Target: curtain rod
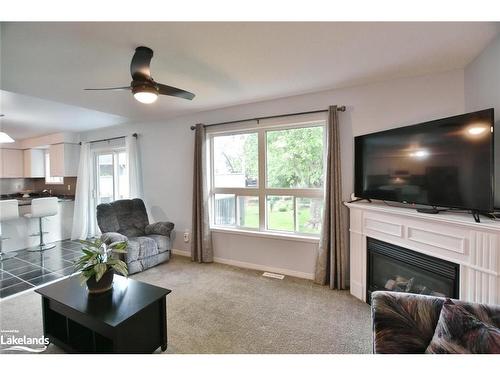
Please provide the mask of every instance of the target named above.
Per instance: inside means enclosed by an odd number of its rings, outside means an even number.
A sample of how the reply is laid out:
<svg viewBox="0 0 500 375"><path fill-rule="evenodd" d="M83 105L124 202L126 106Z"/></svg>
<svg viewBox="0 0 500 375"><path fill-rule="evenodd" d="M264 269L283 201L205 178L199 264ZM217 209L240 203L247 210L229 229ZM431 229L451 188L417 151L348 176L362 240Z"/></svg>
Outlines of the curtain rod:
<svg viewBox="0 0 500 375"><path fill-rule="evenodd" d="M88 143L94 143L108 141L124 138L127 136L117 136L119 137L114 137L105 139L95 140L87 142ZM133 133L132 136L136 138L138 137L138 135L137 133ZM79 142L80 146L82 143L83 142Z"/></svg>
<svg viewBox="0 0 500 375"><path fill-rule="evenodd" d="M281 115L265 116L263 117L251 118L240 120L230 121L203 125L204 128L212 126L229 124L234 123L252 121L256 121L275 118L293 116L318 113L324 112L328 112L328 110L313 110L315 111L311 111L292 113ZM337 111L341 112L345 112L346 111L346 107L347 106L343 105L337 107ZM196 126L191 126L190 128L191 130L195 130Z"/></svg>

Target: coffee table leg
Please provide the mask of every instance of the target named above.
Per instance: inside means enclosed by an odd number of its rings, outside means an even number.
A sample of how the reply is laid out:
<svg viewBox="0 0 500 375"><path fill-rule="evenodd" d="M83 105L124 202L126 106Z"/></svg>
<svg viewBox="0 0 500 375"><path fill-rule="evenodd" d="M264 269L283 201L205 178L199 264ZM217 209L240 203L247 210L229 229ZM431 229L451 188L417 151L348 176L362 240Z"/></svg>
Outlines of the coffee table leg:
<svg viewBox="0 0 500 375"><path fill-rule="evenodd" d="M163 344L162 342L161 349L162 351L166 351L168 345L167 330L167 315L166 300L166 296L161 299L160 304L161 313L160 315L163 320L162 329L163 333L162 338Z"/></svg>

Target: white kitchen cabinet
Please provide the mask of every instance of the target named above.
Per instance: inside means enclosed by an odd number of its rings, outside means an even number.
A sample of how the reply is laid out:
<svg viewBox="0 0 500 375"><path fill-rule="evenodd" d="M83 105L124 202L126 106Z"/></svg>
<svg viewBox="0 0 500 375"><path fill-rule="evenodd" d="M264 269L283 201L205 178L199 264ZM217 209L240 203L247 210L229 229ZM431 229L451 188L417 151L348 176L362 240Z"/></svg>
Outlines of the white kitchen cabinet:
<svg viewBox="0 0 500 375"><path fill-rule="evenodd" d="M29 178L39 178L45 176L45 150L41 149L25 149L24 152L24 177Z"/></svg>
<svg viewBox="0 0 500 375"><path fill-rule="evenodd" d="M22 178L24 174L23 157L23 150L13 149L0 149L0 177L9 178Z"/></svg>
<svg viewBox="0 0 500 375"><path fill-rule="evenodd" d="M79 160L80 146L76 144L61 143L49 146L50 170L50 175L54 177L66 177L77 176Z"/></svg>
<svg viewBox="0 0 500 375"><path fill-rule="evenodd" d="M60 143L62 144L50 145L49 148L50 170L50 175L54 177L64 177L64 144Z"/></svg>

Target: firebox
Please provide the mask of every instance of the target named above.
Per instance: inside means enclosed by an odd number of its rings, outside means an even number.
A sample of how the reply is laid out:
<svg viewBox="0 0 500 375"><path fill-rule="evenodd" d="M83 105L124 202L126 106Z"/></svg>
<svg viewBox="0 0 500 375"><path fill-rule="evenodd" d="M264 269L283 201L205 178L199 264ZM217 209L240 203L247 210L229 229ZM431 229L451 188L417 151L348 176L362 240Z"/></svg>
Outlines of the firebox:
<svg viewBox="0 0 500 375"><path fill-rule="evenodd" d="M371 238L367 238L367 303L371 302L371 293L378 290L412 293L443 297L458 298L459 276L459 265L454 263L416 252L409 249Z"/></svg>

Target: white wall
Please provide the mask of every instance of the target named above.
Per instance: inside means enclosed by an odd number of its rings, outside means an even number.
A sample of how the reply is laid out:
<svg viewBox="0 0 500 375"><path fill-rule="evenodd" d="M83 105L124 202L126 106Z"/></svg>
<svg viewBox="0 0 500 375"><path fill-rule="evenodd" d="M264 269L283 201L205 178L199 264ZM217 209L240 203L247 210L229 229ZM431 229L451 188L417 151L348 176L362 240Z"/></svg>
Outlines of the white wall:
<svg viewBox="0 0 500 375"><path fill-rule="evenodd" d="M488 45L479 56L466 67L464 75L465 77L464 89L465 93L465 109L468 112L489 108L494 108L495 112L495 131L494 135L495 141L495 165L500 165L500 121L498 120L500 117L500 35ZM495 183L495 190L500 193L500 175L496 172ZM495 194L495 207L500 207L500 194Z"/></svg>
<svg viewBox="0 0 500 375"><path fill-rule="evenodd" d="M497 118L500 113L500 35L490 43L477 58L470 63L465 69L465 107L467 111L473 111L493 107L497 113Z"/></svg>
<svg viewBox="0 0 500 375"><path fill-rule="evenodd" d="M160 122L119 126L83 133L82 140L98 139L138 132L142 159L145 201L153 220L171 220L176 224L177 236L173 248L183 251L189 251L189 245L182 242L182 232L191 227L191 214L193 134L189 127L197 122L208 123L321 109L325 109L331 104L342 104L347 106L347 111L340 114L342 144L343 192L344 198L348 199L353 189L353 136L457 114L464 112L464 70L458 70L438 74L401 79L367 85L308 94L242 105L211 111L202 112L192 115ZM317 244L230 234L214 233L214 239L216 260L224 262L231 262L244 266L277 271L304 277L313 277ZM161 105L161 100L176 100L161 97L156 105Z"/></svg>

